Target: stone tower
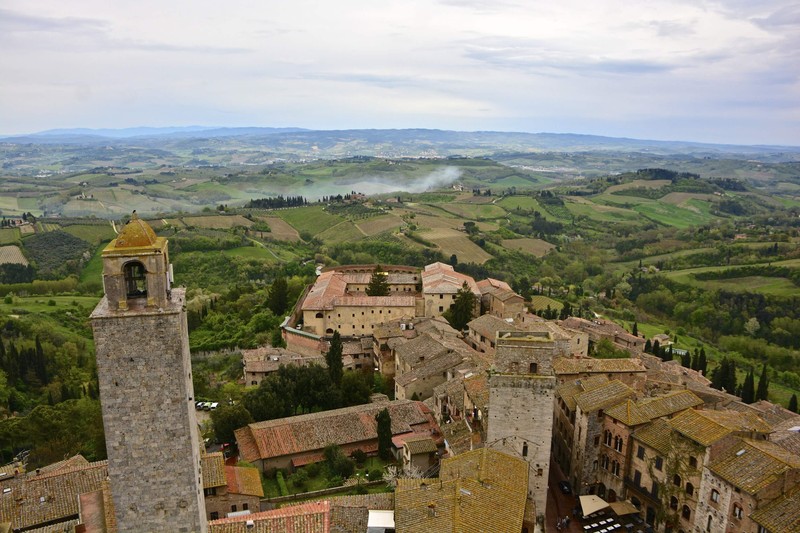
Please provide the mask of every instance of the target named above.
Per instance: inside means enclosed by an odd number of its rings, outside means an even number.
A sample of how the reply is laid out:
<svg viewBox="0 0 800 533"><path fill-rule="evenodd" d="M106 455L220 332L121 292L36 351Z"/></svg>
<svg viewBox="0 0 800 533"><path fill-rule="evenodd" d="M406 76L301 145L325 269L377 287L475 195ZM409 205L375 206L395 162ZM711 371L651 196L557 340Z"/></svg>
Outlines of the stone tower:
<svg viewBox="0 0 800 533"><path fill-rule="evenodd" d="M102 252L104 296L91 315L95 346L111 488L118 532L206 532L206 525L200 462L198 431L194 407L187 325L183 289L170 289L171 273L166 239L157 236L147 223L139 219L134 212L130 221Z"/></svg>
<svg viewBox="0 0 800 533"><path fill-rule="evenodd" d="M554 394L556 385L552 362L557 349L555 341L549 332L497 332L494 369L488 381L489 395L487 445L523 459L529 464L528 497L534 502L538 525L542 526L546 509L553 417Z"/></svg>

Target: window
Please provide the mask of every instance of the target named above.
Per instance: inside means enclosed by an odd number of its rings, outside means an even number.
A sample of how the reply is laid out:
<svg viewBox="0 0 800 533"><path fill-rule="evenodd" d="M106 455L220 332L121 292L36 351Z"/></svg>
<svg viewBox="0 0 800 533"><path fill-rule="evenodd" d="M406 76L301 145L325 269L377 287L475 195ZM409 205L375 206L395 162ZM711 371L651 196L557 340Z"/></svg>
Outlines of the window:
<svg viewBox="0 0 800 533"><path fill-rule="evenodd" d="M634 475L633 482L636 487L640 487L641 485L641 477L642 475L640 471L636 470L635 469Z"/></svg>
<svg viewBox="0 0 800 533"><path fill-rule="evenodd" d="M604 455L601 459L601 465L603 469L608 470L609 468L609 457Z"/></svg>
<svg viewBox="0 0 800 533"><path fill-rule="evenodd" d="M711 501L717 503L719 502L720 493L715 489L712 489L711 494Z"/></svg>
<svg viewBox="0 0 800 533"><path fill-rule="evenodd" d="M687 482L685 490L686 490L687 495L692 496L694 491L694 488L692 483L689 483Z"/></svg>
<svg viewBox="0 0 800 533"><path fill-rule="evenodd" d="M616 461L612 461L612 467L611 471L613 475L619 477L620 471L620 463Z"/></svg>
<svg viewBox="0 0 800 533"><path fill-rule="evenodd" d="M623 439L620 437L615 437L615 443L614 447L616 451L621 452L623 447Z"/></svg>
<svg viewBox="0 0 800 533"><path fill-rule="evenodd" d="M743 508L737 504L734 504L733 512L733 516L738 519L742 519L743 515Z"/></svg>
<svg viewBox="0 0 800 533"><path fill-rule="evenodd" d="M231 508L231 512L237 512L237 507L236 505L232 505Z"/></svg>
<svg viewBox="0 0 800 533"><path fill-rule="evenodd" d="M698 464L696 457L692 456L690 456L689 461L690 467L695 468L697 468L697 464Z"/></svg>
<svg viewBox="0 0 800 533"><path fill-rule="evenodd" d="M599 434L598 436L595 436L594 441L594 445L595 447L599 446L600 438Z"/></svg>
<svg viewBox="0 0 800 533"><path fill-rule="evenodd" d="M651 494L653 498L657 498L658 497L659 487L657 482L653 481L651 485Z"/></svg>
<svg viewBox="0 0 800 533"><path fill-rule="evenodd" d="M529 373L534 374L536 374L538 371L538 364L536 363L530 363L529 368Z"/></svg>
<svg viewBox="0 0 800 533"><path fill-rule="evenodd" d="M640 459L644 459L644 454L645 450L644 450L643 446L639 445L637 451L637 458Z"/></svg>
<svg viewBox="0 0 800 533"><path fill-rule="evenodd" d="M712 526L712 523L713 519L711 515L709 515L707 521L706 531L710 531Z"/></svg>
<svg viewBox="0 0 800 533"><path fill-rule="evenodd" d="M522 453L523 457L527 457L528 453L528 445L527 443L523 443Z"/></svg>
<svg viewBox="0 0 800 533"><path fill-rule="evenodd" d="M673 478L673 485L680 487L682 484L682 480L680 476L681 475L675 474Z"/></svg>
<svg viewBox="0 0 800 533"><path fill-rule="evenodd" d="M611 446L611 443L612 435L610 431L605 431L604 434L604 444L607 446Z"/></svg>
<svg viewBox="0 0 800 533"><path fill-rule="evenodd" d="M689 520L691 515L691 511L689 507L685 504L682 508L682 517L687 520Z"/></svg>
<svg viewBox="0 0 800 533"><path fill-rule="evenodd" d="M242 510L249 510L249 506L248 503L243 503L242 506Z"/></svg>
<svg viewBox="0 0 800 533"><path fill-rule="evenodd" d="M758 533L769 533L769 531L763 526L759 526L757 532Z"/></svg>
<svg viewBox="0 0 800 533"><path fill-rule="evenodd" d="M323 313L319 312L315 314L315 318L323 318Z"/></svg>
<svg viewBox="0 0 800 533"><path fill-rule="evenodd" d="M124 264L124 276L126 288L126 294L127 298L142 297L147 295L146 271L144 266L141 262L135 261Z"/></svg>
<svg viewBox="0 0 800 533"><path fill-rule="evenodd" d="M215 496L216 494L216 487L210 487L204 489L204 496Z"/></svg>
<svg viewBox="0 0 800 533"><path fill-rule="evenodd" d="M217 512L211 512L210 514L210 518L211 520L215 520L219 519L219 513Z"/></svg>
<svg viewBox="0 0 800 533"><path fill-rule="evenodd" d="M670 509L675 510L679 509L678 508L678 500L675 496L671 496L670 499Z"/></svg>
<svg viewBox="0 0 800 533"><path fill-rule="evenodd" d="M660 471L663 469L663 458L659 456L657 456L655 462L655 468Z"/></svg>

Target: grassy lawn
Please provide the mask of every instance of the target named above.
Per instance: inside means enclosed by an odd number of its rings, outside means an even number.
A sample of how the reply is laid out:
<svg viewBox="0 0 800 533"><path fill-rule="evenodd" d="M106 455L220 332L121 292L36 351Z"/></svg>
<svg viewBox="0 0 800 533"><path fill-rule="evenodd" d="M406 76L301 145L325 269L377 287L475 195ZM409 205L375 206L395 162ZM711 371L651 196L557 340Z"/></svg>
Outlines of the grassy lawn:
<svg viewBox="0 0 800 533"><path fill-rule="evenodd" d="M18 228L5 228L0 231L0 245L11 244L19 242L20 237L20 233Z"/></svg>
<svg viewBox="0 0 800 533"><path fill-rule="evenodd" d="M357 241L365 238L365 234L360 231L356 225L349 221L345 220L316 234L315 236L327 243L339 244L338 243Z"/></svg>
<svg viewBox="0 0 800 533"><path fill-rule="evenodd" d="M83 225L78 224L74 225L63 226L63 230L68 233L83 240L93 244L98 244L105 241L107 242L116 237L114 231L110 224L98 225Z"/></svg>
<svg viewBox="0 0 800 533"><path fill-rule="evenodd" d="M46 296L16 297L15 295L11 304L6 303L0 299L0 313L5 315L14 314L18 310L24 310L30 313L50 313L67 308L74 308L78 306L91 309L99 302L99 297L77 296ZM53 301L54 305L48 303Z"/></svg>
<svg viewBox="0 0 800 533"><path fill-rule="evenodd" d="M323 231L336 225L344 221L343 217L326 213L321 206L312 206L306 207L286 209L276 211L275 214L288 223L299 232L308 232L313 235L317 235Z"/></svg>
<svg viewBox="0 0 800 533"><path fill-rule="evenodd" d="M246 246L225 250L221 253L225 255L236 257L241 257L249 259L256 259L272 263L276 262L277 258L266 248L259 246Z"/></svg>
<svg viewBox="0 0 800 533"><path fill-rule="evenodd" d="M443 209L461 218L469 220L484 219L495 219L504 217L507 213L502 207L491 204L485 204L479 205L471 204L450 203L442 206Z"/></svg>
<svg viewBox="0 0 800 533"><path fill-rule="evenodd" d="M534 238L519 238L517 239L506 239L501 242L504 248L517 250L532 254L537 257L542 257L556 246L543 240Z"/></svg>

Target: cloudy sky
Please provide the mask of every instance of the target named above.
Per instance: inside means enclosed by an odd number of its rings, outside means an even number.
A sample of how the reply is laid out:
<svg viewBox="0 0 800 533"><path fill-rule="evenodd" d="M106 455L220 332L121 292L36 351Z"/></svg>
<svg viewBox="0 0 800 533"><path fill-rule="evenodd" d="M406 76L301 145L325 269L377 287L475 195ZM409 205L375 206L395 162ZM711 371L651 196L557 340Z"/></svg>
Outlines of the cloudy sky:
<svg viewBox="0 0 800 533"><path fill-rule="evenodd" d="M800 144L800 4L795 0L649 0L645 2L602 0L579 1L499 0L190 0L0 0L0 134L28 133L53 128L205 125L218 126L293 126L317 129L424 127L441 129L570 132L653 139L671 139L748 144Z"/></svg>

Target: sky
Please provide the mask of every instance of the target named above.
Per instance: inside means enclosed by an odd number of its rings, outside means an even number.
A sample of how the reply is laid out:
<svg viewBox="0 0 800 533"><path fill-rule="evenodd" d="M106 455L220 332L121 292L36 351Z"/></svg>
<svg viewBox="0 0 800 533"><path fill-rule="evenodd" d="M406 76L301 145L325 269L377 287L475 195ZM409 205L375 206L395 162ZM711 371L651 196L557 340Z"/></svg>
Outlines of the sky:
<svg viewBox="0 0 800 533"><path fill-rule="evenodd" d="M382 0L136 0L0 0L0 134L30 133L53 128L117 128L147 126L236 126L299 127L312 129L413 128L578 133L633 138L743 144L800 145L800 4L795 0L650 0L646 1Z"/></svg>

